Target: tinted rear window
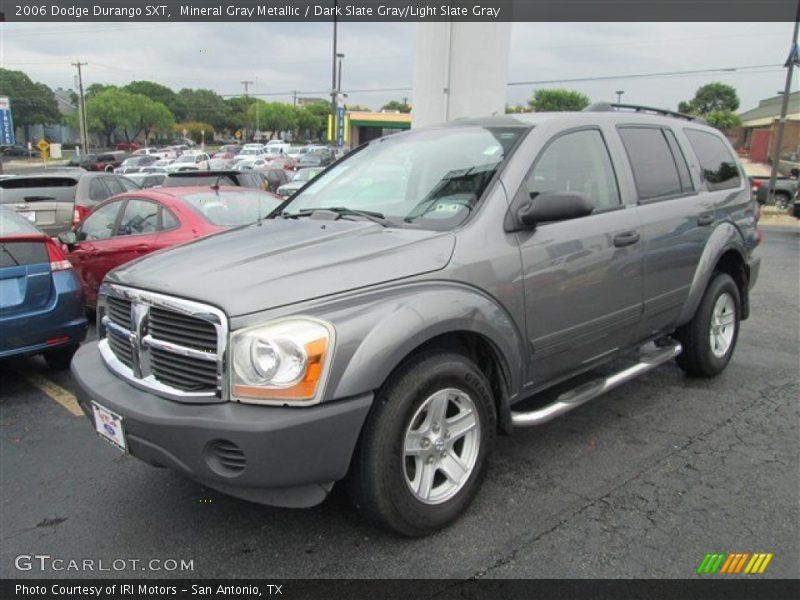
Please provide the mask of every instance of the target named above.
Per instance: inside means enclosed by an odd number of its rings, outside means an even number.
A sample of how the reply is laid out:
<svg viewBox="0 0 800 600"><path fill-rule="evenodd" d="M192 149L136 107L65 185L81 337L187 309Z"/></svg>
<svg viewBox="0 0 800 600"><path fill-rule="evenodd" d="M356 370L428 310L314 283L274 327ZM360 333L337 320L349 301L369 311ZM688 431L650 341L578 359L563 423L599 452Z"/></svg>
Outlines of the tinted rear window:
<svg viewBox="0 0 800 600"><path fill-rule="evenodd" d="M726 145L718 136L704 131L685 129L685 133L698 158L705 181L710 191L734 188L739 187L741 180L736 161Z"/></svg>
<svg viewBox="0 0 800 600"><path fill-rule="evenodd" d="M683 191L675 159L662 130L658 128L632 127L621 127L619 131L629 159L633 172L638 194L640 200L646 200L680 194Z"/></svg>
<svg viewBox="0 0 800 600"><path fill-rule="evenodd" d="M74 201L77 184L77 179L62 177L27 177L23 178L11 178L0 181L0 204L4 204L34 200Z"/></svg>
<svg viewBox="0 0 800 600"><path fill-rule="evenodd" d="M0 268L38 264L47 263L49 260L44 242L0 242Z"/></svg>
<svg viewBox="0 0 800 600"><path fill-rule="evenodd" d="M234 175L224 175L220 176L203 174L195 176L182 174L180 175L169 175L163 183L163 187L174 187L197 186L208 187L216 185L227 186L231 185L236 186L240 185L239 180L242 176Z"/></svg>

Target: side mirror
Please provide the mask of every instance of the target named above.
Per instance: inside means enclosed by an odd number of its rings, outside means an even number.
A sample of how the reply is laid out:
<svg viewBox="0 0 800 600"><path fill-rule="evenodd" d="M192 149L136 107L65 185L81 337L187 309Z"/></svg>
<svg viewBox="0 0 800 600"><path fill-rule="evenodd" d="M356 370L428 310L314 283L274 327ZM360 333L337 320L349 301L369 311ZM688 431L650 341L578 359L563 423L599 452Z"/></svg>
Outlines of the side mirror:
<svg viewBox="0 0 800 600"><path fill-rule="evenodd" d="M567 220L590 215L594 209L592 201L586 195L570 192L542 192L534 196L517 210L517 221L526 228L533 228L539 223Z"/></svg>
<svg viewBox="0 0 800 600"><path fill-rule="evenodd" d="M77 235L75 231L70 230L62 232L57 236L62 243L71 248L78 242Z"/></svg>

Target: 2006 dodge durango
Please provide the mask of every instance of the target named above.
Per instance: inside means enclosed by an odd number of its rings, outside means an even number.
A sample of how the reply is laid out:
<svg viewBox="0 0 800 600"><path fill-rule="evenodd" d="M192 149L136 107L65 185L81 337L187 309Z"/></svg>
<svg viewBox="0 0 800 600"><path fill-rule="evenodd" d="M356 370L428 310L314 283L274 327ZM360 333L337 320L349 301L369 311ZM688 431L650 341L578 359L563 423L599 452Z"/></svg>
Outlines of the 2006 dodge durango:
<svg viewBox="0 0 800 600"><path fill-rule="evenodd" d="M743 172L728 142L719 132L694 119L664 111L604 104L576 113L544 113L461 120L374 140L327 168L261 222L200 240L120 267L105 278L98 305L98 341L81 347L72 364L82 405L101 437L146 462L174 469L210 487L260 503L305 507L321 502L338 480L345 483L356 507L376 523L407 536L425 535L458 518L478 492L495 435L543 423L673 358L689 376L713 377L730 362L759 271L757 209ZM519 401L550 393L552 398L521 411Z"/></svg>

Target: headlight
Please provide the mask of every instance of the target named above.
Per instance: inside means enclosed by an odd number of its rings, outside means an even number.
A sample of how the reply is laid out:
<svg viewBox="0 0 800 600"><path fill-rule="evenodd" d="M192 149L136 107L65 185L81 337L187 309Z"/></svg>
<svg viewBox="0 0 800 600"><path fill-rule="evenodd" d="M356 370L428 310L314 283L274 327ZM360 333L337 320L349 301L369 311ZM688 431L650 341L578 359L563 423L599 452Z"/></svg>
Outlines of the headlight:
<svg viewBox="0 0 800 600"><path fill-rule="evenodd" d="M231 338L231 389L233 399L248 402L276 404L293 403L314 404L321 399L322 390L334 344L334 328L328 323L306 317L298 317L280 320L234 332Z"/></svg>

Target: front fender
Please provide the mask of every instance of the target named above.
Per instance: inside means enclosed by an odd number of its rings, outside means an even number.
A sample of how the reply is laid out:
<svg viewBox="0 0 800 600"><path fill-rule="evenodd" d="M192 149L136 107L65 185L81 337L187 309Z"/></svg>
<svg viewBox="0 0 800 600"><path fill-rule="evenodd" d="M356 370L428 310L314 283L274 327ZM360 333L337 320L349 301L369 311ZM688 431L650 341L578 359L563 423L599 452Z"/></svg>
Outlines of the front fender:
<svg viewBox="0 0 800 600"><path fill-rule="evenodd" d="M677 322L677 326L681 326L691 320L697 309L716 265L724 254L730 250L736 251L745 265L747 253L742 235L738 229L730 222L723 222L715 228L706 244L695 271L688 295Z"/></svg>
<svg viewBox="0 0 800 600"><path fill-rule="evenodd" d="M349 397L379 388L394 369L416 348L439 335L455 332L470 332L481 336L490 342L503 364L508 380L508 392L512 397L520 388L526 353L523 335L507 311L493 298L474 288L458 283L434 281L410 284L377 290L344 300L315 313L333 323L336 329L337 341L330 378L326 385L325 400L331 400Z"/></svg>

